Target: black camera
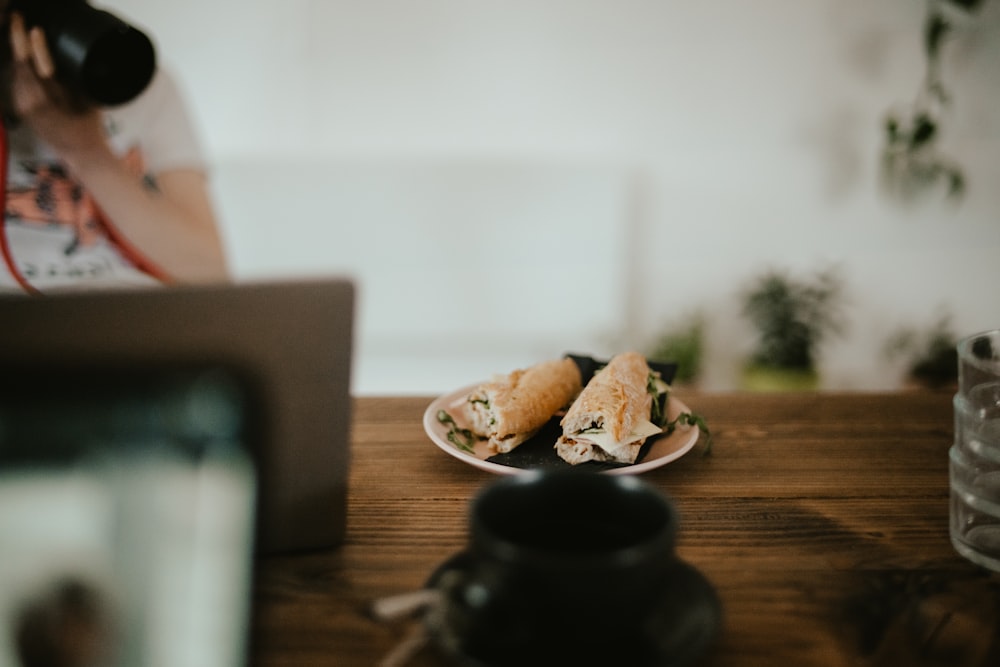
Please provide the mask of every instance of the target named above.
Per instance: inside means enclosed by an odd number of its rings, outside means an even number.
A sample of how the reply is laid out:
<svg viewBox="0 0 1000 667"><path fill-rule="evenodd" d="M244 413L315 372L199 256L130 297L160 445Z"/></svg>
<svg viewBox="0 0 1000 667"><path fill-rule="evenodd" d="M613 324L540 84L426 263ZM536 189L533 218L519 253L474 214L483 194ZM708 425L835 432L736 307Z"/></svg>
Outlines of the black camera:
<svg viewBox="0 0 1000 667"><path fill-rule="evenodd" d="M146 88L155 73L156 61L155 50L151 41L144 33L109 12L91 7L86 0L12 0L9 8L22 14L28 27L39 26L44 30L55 67L55 75L58 81L90 102L106 106L116 106L132 100Z"/></svg>

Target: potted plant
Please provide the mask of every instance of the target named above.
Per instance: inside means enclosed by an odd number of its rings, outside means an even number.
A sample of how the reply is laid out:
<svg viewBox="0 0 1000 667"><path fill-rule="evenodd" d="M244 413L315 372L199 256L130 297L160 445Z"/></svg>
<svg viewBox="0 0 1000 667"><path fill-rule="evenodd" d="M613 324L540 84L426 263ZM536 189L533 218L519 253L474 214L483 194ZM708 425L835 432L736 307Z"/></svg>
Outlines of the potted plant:
<svg viewBox="0 0 1000 667"><path fill-rule="evenodd" d="M704 317L699 313L681 321L682 323L669 326L651 346L648 356L653 359L677 363L677 370L673 384L690 385L696 384L701 375L704 351Z"/></svg>
<svg viewBox="0 0 1000 667"><path fill-rule="evenodd" d="M840 333L844 328L840 312L841 286L839 278L833 271L821 271L808 280L796 279L777 271L769 271L761 275L744 294L742 313L756 329L755 346L743 369L742 380L743 388L755 391L807 390L818 388L817 355L821 344L831 335Z"/></svg>
<svg viewBox="0 0 1000 667"><path fill-rule="evenodd" d="M905 384L912 387L931 389L951 389L957 386L958 376L958 363L956 346L958 338L952 329L950 316L944 315L923 331L913 328L901 328L888 338L885 347L887 355L891 358L905 358Z"/></svg>

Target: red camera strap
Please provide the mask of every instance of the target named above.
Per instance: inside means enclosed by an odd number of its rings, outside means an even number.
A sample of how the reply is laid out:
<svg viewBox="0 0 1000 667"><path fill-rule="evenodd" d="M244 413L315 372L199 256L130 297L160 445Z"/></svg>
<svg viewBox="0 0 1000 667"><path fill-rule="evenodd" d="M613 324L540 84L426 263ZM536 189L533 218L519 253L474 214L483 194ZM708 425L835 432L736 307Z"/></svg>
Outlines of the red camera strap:
<svg viewBox="0 0 1000 667"><path fill-rule="evenodd" d="M40 291L31 284L16 266L9 244L6 226L6 214L8 171L8 146L6 124L0 122L0 203L3 207L3 219L0 219L0 252L8 270L15 280L29 294L39 295Z"/></svg>

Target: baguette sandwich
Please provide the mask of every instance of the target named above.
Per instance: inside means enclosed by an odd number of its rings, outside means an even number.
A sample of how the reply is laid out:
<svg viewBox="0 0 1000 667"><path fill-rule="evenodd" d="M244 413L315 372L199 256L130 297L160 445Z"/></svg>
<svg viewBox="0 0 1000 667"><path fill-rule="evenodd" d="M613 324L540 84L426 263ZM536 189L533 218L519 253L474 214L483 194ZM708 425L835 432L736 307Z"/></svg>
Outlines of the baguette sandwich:
<svg viewBox="0 0 1000 667"><path fill-rule="evenodd" d="M634 463L646 438L662 433L662 427L651 420L659 413L659 395L667 390L667 386L650 369L644 357L637 352L627 352L614 356L606 366L594 375L561 420L563 432L555 444L555 450L562 459L574 465L588 461Z"/></svg>
<svg viewBox="0 0 1000 667"><path fill-rule="evenodd" d="M569 406L582 388L582 378L577 364L569 357L540 363L525 369L519 369L481 385L468 394L463 405L465 417L471 431L479 437L487 439L488 448L495 453L507 453L530 438L561 410Z"/></svg>

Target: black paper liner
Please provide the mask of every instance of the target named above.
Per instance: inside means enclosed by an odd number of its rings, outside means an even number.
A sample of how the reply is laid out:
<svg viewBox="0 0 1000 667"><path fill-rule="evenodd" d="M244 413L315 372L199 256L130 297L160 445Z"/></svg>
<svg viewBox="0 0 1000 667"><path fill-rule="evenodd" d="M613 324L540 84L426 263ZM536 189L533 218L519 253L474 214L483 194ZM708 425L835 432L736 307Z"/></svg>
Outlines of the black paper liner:
<svg viewBox="0 0 1000 667"><path fill-rule="evenodd" d="M598 471L626 467L642 462L654 442L664 434L652 436L645 441L634 463L607 462L591 461L573 465L560 458L553 447L562 433L559 415L549 420L533 437L507 453L497 454L486 459L489 462L520 469L572 469L586 471ZM596 371L608 363L609 359L598 359L591 356L568 353L565 356L573 360L580 370L583 386L587 384ZM646 359L650 369L660 374L661 379L669 385L673 381L678 367L676 363ZM659 396L661 412L665 410L666 395Z"/></svg>

